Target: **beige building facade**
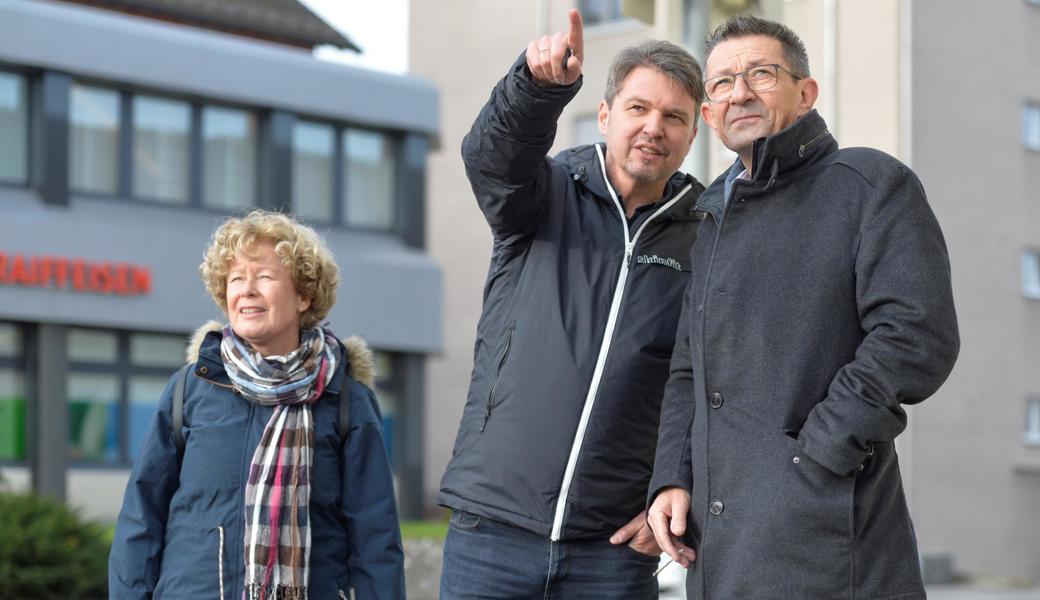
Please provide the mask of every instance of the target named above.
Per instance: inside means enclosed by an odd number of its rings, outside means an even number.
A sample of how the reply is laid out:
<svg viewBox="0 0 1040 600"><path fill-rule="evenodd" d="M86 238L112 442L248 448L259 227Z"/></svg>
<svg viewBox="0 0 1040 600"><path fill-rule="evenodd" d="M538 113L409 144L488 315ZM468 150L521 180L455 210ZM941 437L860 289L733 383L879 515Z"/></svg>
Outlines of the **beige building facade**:
<svg viewBox="0 0 1040 600"><path fill-rule="evenodd" d="M623 18L587 25L583 88L561 117L554 151L596 138L594 118L611 58L621 48L655 36L684 44L698 57L706 30L734 12L750 12L786 22L805 40L822 93L816 105L842 146L872 146L894 155L918 172L948 240L962 340L960 359L947 384L931 399L910 409L910 426L898 441L903 474L923 556L949 559L956 572L969 576L999 576L1025 581L1040 581L1040 1L1004 0L983 3L970 0L662 0L595 2L564 0L515 0L500 2L412 0L410 71L433 82L441 90L441 137L427 169L427 237L430 255L444 268L444 353L428 361L425 478L426 495L431 506L451 449L468 386L476 325L491 246L491 235L474 202L458 153L461 141L492 88L533 37L566 28L566 10L577 5L621 11ZM707 184L735 159L703 124L685 168Z"/></svg>

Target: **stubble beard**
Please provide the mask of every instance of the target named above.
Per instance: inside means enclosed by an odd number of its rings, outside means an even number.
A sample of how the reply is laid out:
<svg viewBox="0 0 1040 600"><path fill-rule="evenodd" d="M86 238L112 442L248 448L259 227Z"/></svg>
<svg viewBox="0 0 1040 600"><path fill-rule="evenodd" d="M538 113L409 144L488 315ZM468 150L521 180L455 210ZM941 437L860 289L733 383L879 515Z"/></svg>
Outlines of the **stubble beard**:
<svg viewBox="0 0 1040 600"><path fill-rule="evenodd" d="M642 184L657 182L671 175L668 165L663 162L658 165L652 165L646 164L638 159L630 159L626 165L626 172L632 177L635 182Z"/></svg>

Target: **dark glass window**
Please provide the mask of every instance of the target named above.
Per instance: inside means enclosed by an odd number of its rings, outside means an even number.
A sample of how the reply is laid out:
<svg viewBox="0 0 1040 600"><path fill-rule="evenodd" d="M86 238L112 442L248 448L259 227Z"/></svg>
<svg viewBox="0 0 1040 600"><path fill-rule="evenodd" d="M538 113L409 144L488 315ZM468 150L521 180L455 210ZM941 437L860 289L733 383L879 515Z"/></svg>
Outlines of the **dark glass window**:
<svg viewBox="0 0 1040 600"><path fill-rule="evenodd" d="M184 362L185 337L175 335L74 328L69 328L67 337L69 422L70 459L74 462L120 464L134 460L141 446L155 412L158 401L172 373Z"/></svg>
<svg viewBox="0 0 1040 600"><path fill-rule="evenodd" d="M622 9L622 0L581 0L579 4L582 17L584 24L589 25L594 25L619 20L623 18Z"/></svg>
<svg viewBox="0 0 1040 600"><path fill-rule="evenodd" d="M1022 126L1023 143L1026 148L1032 150L1040 151L1040 105L1027 103L1023 109Z"/></svg>
<svg viewBox="0 0 1040 600"><path fill-rule="evenodd" d="M333 210L332 195L335 142L333 126L299 120L294 127L292 141L293 152L292 173L292 204L293 212L307 219L320 222L333 222L335 217Z"/></svg>
<svg viewBox="0 0 1040 600"><path fill-rule="evenodd" d="M70 94L69 167L70 186L73 190L92 193L113 194L118 192L120 132L120 95L116 91L73 83Z"/></svg>
<svg viewBox="0 0 1040 600"><path fill-rule="evenodd" d="M346 183L344 190L345 222L349 225L367 228L387 230L391 228L395 219L394 187L396 163L393 140L382 132L351 128L342 132L343 156L343 170Z"/></svg>
<svg viewBox="0 0 1040 600"><path fill-rule="evenodd" d="M1040 398L1029 398L1026 404L1026 428L1024 441L1028 444L1040 446Z"/></svg>
<svg viewBox="0 0 1040 600"><path fill-rule="evenodd" d="M18 326L8 323L0 323L0 460L26 461L26 397L24 373L25 367L22 332Z"/></svg>
<svg viewBox="0 0 1040 600"><path fill-rule="evenodd" d="M24 77L10 73L0 72L0 181L23 183L27 182L28 166L28 102L26 81Z"/></svg>
<svg viewBox="0 0 1040 600"><path fill-rule="evenodd" d="M206 207L229 211L242 209L255 205L256 187L257 139L256 133L257 127L255 116L251 112L221 107L207 106L202 109L202 204Z"/></svg>
<svg viewBox="0 0 1040 600"><path fill-rule="evenodd" d="M1040 252L1032 250L1025 250L1022 255L1021 262L1023 292L1026 297L1040 300Z"/></svg>
<svg viewBox="0 0 1040 600"><path fill-rule="evenodd" d="M191 107L185 102L150 96L139 95L133 98L133 196L140 198L174 204L188 204L190 197L190 161Z"/></svg>

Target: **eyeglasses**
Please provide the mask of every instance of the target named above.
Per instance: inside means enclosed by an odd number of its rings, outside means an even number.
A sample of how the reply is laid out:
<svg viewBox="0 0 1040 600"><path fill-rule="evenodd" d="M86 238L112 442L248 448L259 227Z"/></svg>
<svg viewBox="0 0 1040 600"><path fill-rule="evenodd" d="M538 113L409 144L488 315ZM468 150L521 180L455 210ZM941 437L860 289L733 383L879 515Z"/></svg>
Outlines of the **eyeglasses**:
<svg viewBox="0 0 1040 600"><path fill-rule="evenodd" d="M707 80L704 85L706 97L711 102L721 102L729 100L735 87L736 80L739 76L743 78L749 90L757 92L769 90L775 86L778 80L780 70L787 72L796 81L802 79L778 64L767 64L753 67L737 73L719 76Z"/></svg>

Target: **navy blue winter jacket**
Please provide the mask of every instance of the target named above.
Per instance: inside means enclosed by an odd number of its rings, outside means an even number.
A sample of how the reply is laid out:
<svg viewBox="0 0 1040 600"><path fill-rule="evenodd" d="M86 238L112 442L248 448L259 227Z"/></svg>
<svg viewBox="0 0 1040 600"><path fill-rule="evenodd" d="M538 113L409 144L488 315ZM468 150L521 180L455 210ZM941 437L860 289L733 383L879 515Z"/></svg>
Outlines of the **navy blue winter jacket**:
<svg viewBox="0 0 1040 600"><path fill-rule="evenodd" d="M110 599L157 599L242 598L244 574L244 488L250 460L274 408L249 403L232 390L221 360L219 331L206 334L185 387L184 416L185 453L180 464L171 431L172 378L163 393L146 440L133 467L118 520L109 563ZM390 465L383 443L381 420L373 393L361 380L371 384L371 357L365 345L348 341L344 355L352 374L350 394L351 426L343 444L337 431L339 394L344 378L340 369L313 410L315 425L315 446L310 505L312 544L310 556L309 597L316 600L348 598L352 587L358 599L404 598L403 560Z"/></svg>

